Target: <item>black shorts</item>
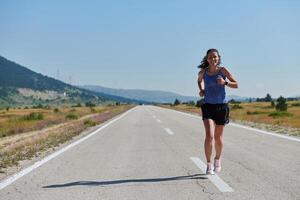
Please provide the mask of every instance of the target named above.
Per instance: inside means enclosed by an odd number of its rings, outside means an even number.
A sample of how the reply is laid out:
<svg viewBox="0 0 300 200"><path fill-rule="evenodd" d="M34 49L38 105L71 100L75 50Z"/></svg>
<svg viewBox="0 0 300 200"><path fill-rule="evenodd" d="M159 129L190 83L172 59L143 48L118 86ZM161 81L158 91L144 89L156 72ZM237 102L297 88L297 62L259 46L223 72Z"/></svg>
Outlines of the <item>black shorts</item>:
<svg viewBox="0 0 300 200"><path fill-rule="evenodd" d="M227 103L221 104L210 104L206 103L201 106L202 116L202 118L203 120L208 119L212 119L215 123L217 125L224 125L229 123L229 107Z"/></svg>

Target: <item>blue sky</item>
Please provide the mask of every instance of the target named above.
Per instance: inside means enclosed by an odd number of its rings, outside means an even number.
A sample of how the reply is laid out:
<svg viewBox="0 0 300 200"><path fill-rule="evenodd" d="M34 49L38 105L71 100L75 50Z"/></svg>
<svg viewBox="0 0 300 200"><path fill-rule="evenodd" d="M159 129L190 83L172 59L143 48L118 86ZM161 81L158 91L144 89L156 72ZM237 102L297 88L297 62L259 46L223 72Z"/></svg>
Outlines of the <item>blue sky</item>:
<svg viewBox="0 0 300 200"><path fill-rule="evenodd" d="M146 1L136 0L94 1L56 0L46 1L30 0L26 1L6 0L0 0L0 55L25 66L37 72L56 78L59 73L59 78L63 81L78 85L91 84L115 88L134 89L161 90L170 91L185 95L197 96L198 90L196 82L198 70L196 66L200 63L208 48L218 48L222 57L222 62L232 73L239 83L239 89L227 89L227 93L249 97L263 97L269 92L273 97L284 96L300 96L300 86L299 82L300 74L300 25L300 1L294 0L256 0L250 1L234 0L218 1L182 0Z"/></svg>

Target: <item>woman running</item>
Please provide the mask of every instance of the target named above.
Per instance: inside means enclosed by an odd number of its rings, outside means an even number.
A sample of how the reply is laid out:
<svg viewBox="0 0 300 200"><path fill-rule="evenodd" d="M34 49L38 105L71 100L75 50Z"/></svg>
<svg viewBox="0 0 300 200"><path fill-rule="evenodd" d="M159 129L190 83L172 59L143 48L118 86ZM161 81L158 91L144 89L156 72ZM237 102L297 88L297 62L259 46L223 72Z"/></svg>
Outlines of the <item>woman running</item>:
<svg viewBox="0 0 300 200"><path fill-rule="evenodd" d="M200 91L199 94L202 98L204 95L204 103L201 107L203 121L205 129L206 135L204 144L205 154L207 162L207 167L206 174L212 174L217 173L221 171L221 156L223 145L223 132L225 125L229 123L229 109L226 98L225 87L238 88L238 84L237 82L227 68L220 66L221 62L221 57L217 49L209 49L198 67L201 69L198 75L198 86ZM212 165L211 161L212 149L213 147L212 142L214 138L215 144L215 151L214 164Z"/></svg>

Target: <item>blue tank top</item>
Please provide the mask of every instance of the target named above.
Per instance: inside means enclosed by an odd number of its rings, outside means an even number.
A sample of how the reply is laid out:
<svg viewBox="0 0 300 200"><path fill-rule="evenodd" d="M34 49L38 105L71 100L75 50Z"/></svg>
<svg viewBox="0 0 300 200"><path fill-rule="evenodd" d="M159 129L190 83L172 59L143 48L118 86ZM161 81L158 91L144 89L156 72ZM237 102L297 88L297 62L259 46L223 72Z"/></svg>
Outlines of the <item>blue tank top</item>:
<svg viewBox="0 0 300 200"><path fill-rule="evenodd" d="M219 70L216 74L212 75L207 74L207 72L205 69L204 78L204 88L205 92L204 101L205 103L216 104L227 103L226 97L225 86L223 85L219 85L217 84L217 80L218 76L222 76L225 81L226 77L222 72L222 70Z"/></svg>

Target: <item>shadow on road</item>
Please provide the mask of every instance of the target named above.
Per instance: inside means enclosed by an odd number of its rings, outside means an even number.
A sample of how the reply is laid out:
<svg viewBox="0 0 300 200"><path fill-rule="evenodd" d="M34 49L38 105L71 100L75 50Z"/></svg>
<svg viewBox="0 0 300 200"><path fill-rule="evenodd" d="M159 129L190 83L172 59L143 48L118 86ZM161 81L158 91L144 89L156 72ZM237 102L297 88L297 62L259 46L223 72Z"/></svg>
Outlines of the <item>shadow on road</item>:
<svg viewBox="0 0 300 200"><path fill-rule="evenodd" d="M53 185L43 186L43 188L58 188L63 187L82 186L98 186L113 185L117 184L136 183L153 183L157 182L176 181L181 180L200 179L207 179L206 175L204 174L196 174L192 175L184 176L171 177L163 178L143 179L127 179L123 180L103 181L80 181L67 183L63 184L59 184Z"/></svg>

